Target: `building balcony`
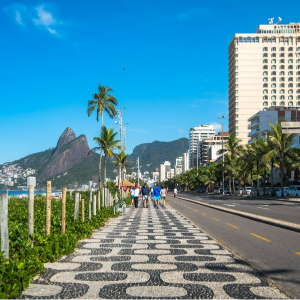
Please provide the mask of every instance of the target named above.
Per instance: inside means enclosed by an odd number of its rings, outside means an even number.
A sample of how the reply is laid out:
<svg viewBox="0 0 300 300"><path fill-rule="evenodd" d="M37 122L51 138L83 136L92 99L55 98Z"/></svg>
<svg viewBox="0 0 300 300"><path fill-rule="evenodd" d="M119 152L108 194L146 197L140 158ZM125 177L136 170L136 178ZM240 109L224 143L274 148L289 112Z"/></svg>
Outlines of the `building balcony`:
<svg viewBox="0 0 300 300"><path fill-rule="evenodd" d="M259 126L260 122L258 118L257 120L256 120L252 122L248 125L248 129L253 129L255 127Z"/></svg>
<svg viewBox="0 0 300 300"><path fill-rule="evenodd" d="M252 138L259 135L260 131L259 128L257 128L252 130L248 133L248 137L251 137Z"/></svg>

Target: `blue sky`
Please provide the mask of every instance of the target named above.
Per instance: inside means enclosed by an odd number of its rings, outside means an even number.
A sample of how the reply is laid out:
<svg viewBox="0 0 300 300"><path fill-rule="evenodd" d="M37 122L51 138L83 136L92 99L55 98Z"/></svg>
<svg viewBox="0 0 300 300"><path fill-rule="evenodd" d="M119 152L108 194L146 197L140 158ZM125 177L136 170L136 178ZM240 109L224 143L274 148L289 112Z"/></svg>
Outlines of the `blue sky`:
<svg viewBox="0 0 300 300"><path fill-rule="evenodd" d="M228 46L235 33L254 32L259 24L267 24L270 17L282 17L282 23L300 22L299 12L300 2L293 0L282 6L282 0L246 1L156 0L59 0L46 2L26 0L20 1L0 0L0 128L1 132L0 163L15 160L35 152L43 151L55 146L59 137L66 127L71 127L77 135L86 134L90 147L95 146L92 139L99 134L100 126L95 115L87 116L87 102L97 90L98 83L113 88L113 95L119 100L119 108L124 107L123 121L128 122L126 134L127 153L131 153L136 145L157 140L169 141L188 136L188 128L204 124L220 124L219 116L228 116ZM118 129L114 121L105 116L104 125ZM227 130L228 118L224 123Z"/></svg>

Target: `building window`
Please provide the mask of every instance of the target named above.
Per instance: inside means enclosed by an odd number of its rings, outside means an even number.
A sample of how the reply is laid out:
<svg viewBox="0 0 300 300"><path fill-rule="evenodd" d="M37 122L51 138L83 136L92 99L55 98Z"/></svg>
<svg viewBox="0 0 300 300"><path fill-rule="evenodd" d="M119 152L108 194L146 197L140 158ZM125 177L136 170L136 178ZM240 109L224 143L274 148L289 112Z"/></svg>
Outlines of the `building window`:
<svg viewBox="0 0 300 300"><path fill-rule="evenodd" d="M289 63L293 63L293 59L289 59L288 62Z"/></svg>
<svg viewBox="0 0 300 300"><path fill-rule="evenodd" d="M280 91L281 94L284 94L285 92L284 88L283 90L282 88Z"/></svg>
<svg viewBox="0 0 300 300"><path fill-rule="evenodd" d="M268 49L269 48L265 47L264 46L263 51L268 51Z"/></svg>
<svg viewBox="0 0 300 300"><path fill-rule="evenodd" d="M280 81L284 81L285 80L283 76L282 78L281 76Z"/></svg>
<svg viewBox="0 0 300 300"><path fill-rule="evenodd" d="M297 51L300 51L300 47L297 47Z"/></svg>
<svg viewBox="0 0 300 300"><path fill-rule="evenodd" d="M263 85L264 88L267 88L268 86L267 82L266 84L265 82Z"/></svg>
<svg viewBox="0 0 300 300"><path fill-rule="evenodd" d="M264 82L268 81L268 79L269 78L265 77L263 79Z"/></svg>
<svg viewBox="0 0 300 300"><path fill-rule="evenodd" d="M285 60L284 59L280 59L280 63L285 63Z"/></svg>
<svg viewBox="0 0 300 300"><path fill-rule="evenodd" d="M271 56L272 57L276 57L276 53L272 53Z"/></svg>
<svg viewBox="0 0 300 300"><path fill-rule="evenodd" d="M276 77L272 77L271 81L276 81Z"/></svg>
<svg viewBox="0 0 300 300"><path fill-rule="evenodd" d="M263 69L268 69L268 67L269 66L265 65L264 64Z"/></svg>
<svg viewBox="0 0 300 300"><path fill-rule="evenodd" d="M238 114L236 114L235 117L238 118Z"/></svg>
<svg viewBox="0 0 300 300"><path fill-rule="evenodd" d="M268 63L268 59L264 59L263 62L264 63Z"/></svg>
<svg viewBox="0 0 300 300"><path fill-rule="evenodd" d="M300 77L297 77L296 81L300 81Z"/></svg>
<svg viewBox="0 0 300 300"><path fill-rule="evenodd" d="M288 50L289 51L293 51L293 47L289 47Z"/></svg>
<svg viewBox="0 0 300 300"><path fill-rule="evenodd" d="M282 83L281 82L280 87L285 87L285 85L286 84Z"/></svg>
<svg viewBox="0 0 300 300"><path fill-rule="evenodd" d="M272 76L276 76L276 71L272 71L271 74Z"/></svg>
<svg viewBox="0 0 300 300"><path fill-rule="evenodd" d="M298 66L295 68L300 69L300 65L296 65Z"/></svg>
<svg viewBox="0 0 300 300"><path fill-rule="evenodd" d="M281 46L280 51L284 51L284 47L282 47Z"/></svg>
<svg viewBox="0 0 300 300"><path fill-rule="evenodd" d="M289 76L288 81L293 81L293 79L294 78L290 77Z"/></svg>
<svg viewBox="0 0 300 300"><path fill-rule="evenodd" d="M289 65L288 68L289 69L293 69L293 65Z"/></svg>
<svg viewBox="0 0 300 300"><path fill-rule="evenodd" d="M280 96L280 100L285 100L285 96Z"/></svg>
<svg viewBox="0 0 300 300"><path fill-rule="evenodd" d="M285 57L285 54L284 53L280 53L280 57Z"/></svg>
<svg viewBox="0 0 300 300"><path fill-rule="evenodd" d="M272 94L276 94L276 90L274 88L271 92Z"/></svg>
<svg viewBox="0 0 300 300"><path fill-rule="evenodd" d="M272 47L271 51L276 51L276 47Z"/></svg>
<svg viewBox="0 0 300 300"><path fill-rule="evenodd" d="M289 83L288 86L289 87L293 87L293 83Z"/></svg>
<svg viewBox="0 0 300 300"><path fill-rule="evenodd" d="M271 106L276 106L276 101L273 101L271 104Z"/></svg>
<svg viewBox="0 0 300 300"><path fill-rule="evenodd" d="M238 100L238 96L237 97L236 95L235 100Z"/></svg>
<svg viewBox="0 0 300 300"><path fill-rule="evenodd" d="M290 76L294 75L293 74L293 71L289 71L288 74Z"/></svg>
<svg viewBox="0 0 300 300"><path fill-rule="evenodd" d="M268 74L267 70L266 72L265 70L263 73L263 76L267 76Z"/></svg>
<svg viewBox="0 0 300 300"><path fill-rule="evenodd" d="M268 57L268 53L264 53L263 56L264 57Z"/></svg>
<svg viewBox="0 0 300 300"><path fill-rule="evenodd" d="M288 91L289 94L292 94L293 92L292 88L291 90L290 88Z"/></svg>
<svg viewBox="0 0 300 300"><path fill-rule="evenodd" d="M276 66L275 65L272 65L271 69L274 69L272 70L276 69Z"/></svg>
<svg viewBox="0 0 300 300"><path fill-rule="evenodd" d="M268 94L268 90L266 89L264 89L263 92L264 94Z"/></svg>
<svg viewBox="0 0 300 300"><path fill-rule="evenodd" d="M271 62L272 63L276 63L276 59L272 59Z"/></svg>
<svg viewBox="0 0 300 300"><path fill-rule="evenodd" d="M289 57L293 57L293 53L289 53L288 56ZM298 56L298 55L297 54L297 56Z"/></svg>
<svg viewBox="0 0 300 300"><path fill-rule="evenodd" d="M272 88L276 87L276 83L272 83L271 86Z"/></svg>
<svg viewBox="0 0 300 300"><path fill-rule="evenodd" d="M298 95L300 93L300 89L298 89L297 91Z"/></svg>
<svg viewBox="0 0 300 300"><path fill-rule="evenodd" d="M266 100L264 103L263 101L263 106L268 106L268 102Z"/></svg>
<svg viewBox="0 0 300 300"><path fill-rule="evenodd" d="M263 96L263 100L268 100L268 96Z"/></svg>
<svg viewBox="0 0 300 300"><path fill-rule="evenodd" d="M271 99L272 100L276 100L276 96L272 96Z"/></svg>
<svg viewBox="0 0 300 300"><path fill-rule="evenodd" d="M293 106L293 102L291 101L289 101L288 104L288 106Z"/></svg>
<svg viewBox="0 0 300 300"><path fill-rule="evenodd" d="M288 96L288 100L293 100L293 96Z"/></svg>
<svg viewBox="0 0 300 300"><path fill-rule="evenodd" d="M240 110L237 108L234 110L237 112Z"/></svg>
<svg viewBox="0 0 300 300"><path fill-rule="evenodd" d="M284 106L285 104L284 100L283 102L282 100L280 103L281 106Z"/></svg>
<svg viewBox="0 0 300 300"><path fill-rule="evenodd" d="M282 70L286 68L285 67L284 65L280 65L280 69Z"/></svg>
<svg viewBox="0 0 300 300"><path fill-rule="evenodd" d="M280 75L285 75L285 73L286 72L282 71L281 70Z"/></svg>

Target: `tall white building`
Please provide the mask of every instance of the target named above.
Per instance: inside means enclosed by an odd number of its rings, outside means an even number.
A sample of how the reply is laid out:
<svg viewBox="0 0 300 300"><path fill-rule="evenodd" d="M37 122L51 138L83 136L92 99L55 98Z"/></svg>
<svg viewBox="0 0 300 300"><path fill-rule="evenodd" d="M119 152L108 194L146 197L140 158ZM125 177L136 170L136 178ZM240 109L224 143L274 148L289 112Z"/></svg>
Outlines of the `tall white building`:
<svg viewBox="0 0 300 300"><path fill-rule="evenodd" d="M200 163L199 158L201 149L200 144L204 139L212 137L215 135L215 128L211 125L199 125L199 127L190 128L189 139L189 167L192 168L197 166L197 155L198 157L198 166Z"/></svg>
<svg viewBox="0 0 300 300"><path fill-rule="evenodd" d="M270 19L269 25L260 25L255 33L235 34L229 46L229 133L242 140L242 144L248 143L248 119L259 111L270 106L296 106L300 105L300 23L291 23L287 25L277 24L273 24L273 19ZM278 23L282 20L278 19Z"/></svg>
<svg viewBox="0 0 300 300"><path fill-rule="evenodd" d="M184 153L183 156L183 172L185 172L189 170L189 151L188 151Z"/></svg>
<svg viewBox="0 0 300 300"><path fill-rule="evenodd" d="M166 161L162 164L160 164L159 171L159 176L160 182L161 182L165 180L167 180L170 175L171 167L171 163L169 161Z"/></svg>

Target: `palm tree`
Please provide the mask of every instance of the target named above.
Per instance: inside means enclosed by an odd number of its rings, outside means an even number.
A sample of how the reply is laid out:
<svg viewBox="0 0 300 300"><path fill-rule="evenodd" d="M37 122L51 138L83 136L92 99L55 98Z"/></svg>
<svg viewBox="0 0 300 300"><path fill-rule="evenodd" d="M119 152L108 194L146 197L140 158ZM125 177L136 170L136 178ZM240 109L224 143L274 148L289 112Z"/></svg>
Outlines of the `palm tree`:
<svg viewBox="0 0 300 300"><path fill-rule="evenodd" d="M99 146L95 147L89 151L88 155L92 152L96 152L100 150L100 153L104 152L104 181L103 179L104 185L106 182L106 161L107 157L112 157L114 154L113 150L117 149L121 149L123 147L119 144L121 140L116 140L115 138L118 133L113 131L113 127L108 129L104 126L102 126L101 133L100 137L94 137L93 139L98 145ZM100 161L99 168L99 188L101 185L101 163Z"/></svg>
<svg viewBox="0 0 300 300"><path fill-rule="evenodd" d="M274 166L280 169L281 177L281 186L282 198L283 196L283 185L287 162L289 158L292 154L292 148L293 140L295 136L294 134L282 134L281 121L280 121L275 125L268 123L271 127L271 132L268 138L271 148L266 155L266 159L270 161L270 160L274 159Z"/></svg>
<svg viewBox="0 0 300 300"><path fill-rule="evenodd" d="M87 113L89 117L96 109L96 115L97 123L99 120L99 116L101 116L101 127L104 125L103 120L103 112L105 111L109 116L111 118L115 117L117 114L116 106L118 105L117 99L112 95L108 93L113 92L112 88L103 86L100 84L98 84L98 93L95 93L93 96L94 99L88 101L88 106Z"/></svg>
<svg viewBox="0 0 300 300"><path fill-rule="evenodd" d="M124 178L122 175L125 168L129 166L128 163L132 163L133 162L126 160L128 159L128 155L126 154L124 150L121 151L121 152L113 154L116 159L116 161L114 161L119 168L118 185L120 189L120 182L123 182ZM123 198L122 191L121 193L121 198ZM120 190L123 191L123 190L124 189Z"/></svg>
<svg viewBox="0 0 300 300"><path fill-rule="evenodd" d="M116 107L118 103L117 99L112 95L108 93L112 92L112 88L103 86L100 84L98 84L98 93L93 94L93 99L88 101L88 105L87 112L88 116L92 116L91 115L96 109L96 115L97 123L99 120L99 116L101 116L101 129L104 125L103 118L103 113L105 110L111 119L117 115ZM100 150L99 165L99 188L101 188L101 169L102 159L103 149ZM102 132L100 132L101 136Z"/></svg>

